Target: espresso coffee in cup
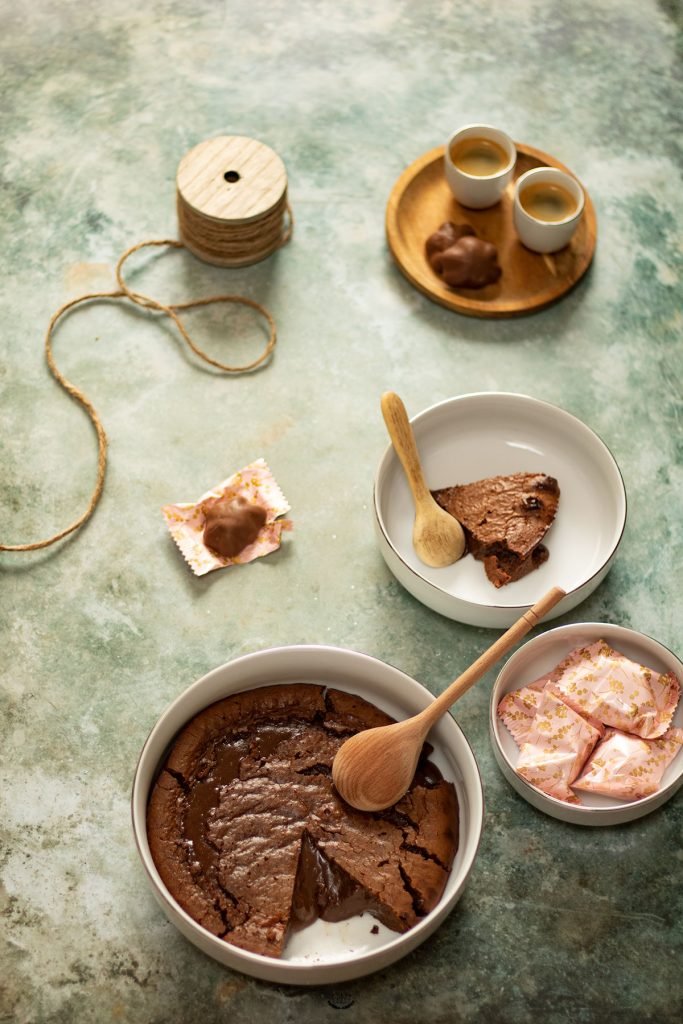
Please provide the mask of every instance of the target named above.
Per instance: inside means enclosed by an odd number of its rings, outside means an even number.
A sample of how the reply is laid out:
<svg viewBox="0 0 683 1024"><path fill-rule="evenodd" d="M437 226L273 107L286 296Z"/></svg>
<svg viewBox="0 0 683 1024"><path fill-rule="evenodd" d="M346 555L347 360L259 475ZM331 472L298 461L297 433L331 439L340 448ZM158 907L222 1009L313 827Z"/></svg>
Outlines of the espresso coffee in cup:
<svg viewBox="0 0 683 1024"><path fill-rule="evenodd" d="M516 181L513 203L513 223L521 242L530 250L540 253L550 253L560 250L569 243L580 222L584 207L584 193L578 182L569 174L557 168L543 166L532 169L521 175Z"/></svg>
<svg viewBox="0 0 683 1024"><path fill-rule="evenodd" d="M479 177L487 177L498 173L506 168L509 162L509 157L504 148L492 139L476 137L459 138L450 148L451 160L455 167L467 174Z"/></svg>
<svg viewBox="0 0 683 1024"><path fill-rule="evenodd" d="M451 135L446 145L444 157L444 168L447 181L456 200L463 206L474 209L483 209L492 206L500 200L502 194L512 178L517 155L515 146L511 138L501 130L487 124L472 124L459 129Z"/></svg>
<svg viewBox="0 0 683 1024"><path fill-rule="evenodd" d="M574 195L559 183L538 181L531 183L521 191L519 197L522 208L532 217L543 222L556 223L573 216L578 208L578 203Z"/></svg>

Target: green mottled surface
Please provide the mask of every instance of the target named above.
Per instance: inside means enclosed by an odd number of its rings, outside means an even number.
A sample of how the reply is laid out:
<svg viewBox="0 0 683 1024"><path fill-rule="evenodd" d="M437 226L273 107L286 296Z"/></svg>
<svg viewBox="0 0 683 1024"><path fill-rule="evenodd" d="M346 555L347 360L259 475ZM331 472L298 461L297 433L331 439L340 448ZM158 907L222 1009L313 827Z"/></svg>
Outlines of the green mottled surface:
<svg viewBox="0 0 683 1024"><path fill-rule="evenodd" d="M335 2L124 0L21 4L0 0L0 286L0 541L10 544L40 538L66 525L85 505L94 480L95 452L90 424L47 375L40 344L50 313L71 295L112 285L111 266L122 249L142 238L175 235L174 176L179 157L202 138L221 133L252 135L274 147L286 162L297 227L292 245L258 266L225 273L177 253L139 261L135 285L160 298L235 291L265 302L277 316L280 343L271 366L250 378L224 379L188 358L171 328L140 311L101 303L69 318L55 338L57 364L95 402L112 443L105 494L91 524L72 540L43 553L0 556L2 922L0 1021L94 1024L110 1020L179 1024L207 1021L390 1022L675 1022L683 1015L681 983L681 796L631 826L588 831L546 818L517 797L496 769L487 737L488 678L465 697L456 712L484 774L487 809L482 848L463 899L434 937L401 963L363 981L313 991L267 985L227 971L194 949L167 923L147 888L129 826L129 790L139 749L161 710L197 676L239 654L278 644L321 642L356 648L392 662L438 692L495 634L449 622L416 603L391 577L374 544L370 511L373 472L387 440L377 405L382 390L396 389L414 412L448 396L479 390L517 390L554 402L585 420L609 444L621 467L629 498L629 520L617 561L602 587L564 621L605 620L639 628L681 653L681 120L681 8L674 0L492 0L486 3ZM597 259L588 277L566 300L531 318L493 322L461 318L431 303L411 288L392 263L384 241L385 200L404 166L473 119L502 124L515 137L557 155L588 184L600 226ZM296 529L278 553L247 568L193 578L165 532L158 509L166 501L189 500L259 454L267 458L292 505ZM198 335L213 354L238 359L257 352L262 337L246 316L213 312L193 316Z"/></svg>

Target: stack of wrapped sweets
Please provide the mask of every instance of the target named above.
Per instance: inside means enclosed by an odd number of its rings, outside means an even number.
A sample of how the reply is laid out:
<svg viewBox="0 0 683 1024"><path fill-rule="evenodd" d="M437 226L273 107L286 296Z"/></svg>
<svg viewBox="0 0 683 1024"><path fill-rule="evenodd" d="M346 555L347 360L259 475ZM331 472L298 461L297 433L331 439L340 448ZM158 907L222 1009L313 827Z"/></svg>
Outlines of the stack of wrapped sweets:
<svg viewBox="0 0 683 1024"><path fill-rule="evenodd" d="M660 673L632 661L609 646L603 639L575 649L549 673L502 698L497 713L520 747L516 772L547 795L571 803L581 803L574 791L592 792L624 800L637 800L656 792L666 769L683 745L683 729L670 726L680 695L680 683L673 673Z"/></svg>

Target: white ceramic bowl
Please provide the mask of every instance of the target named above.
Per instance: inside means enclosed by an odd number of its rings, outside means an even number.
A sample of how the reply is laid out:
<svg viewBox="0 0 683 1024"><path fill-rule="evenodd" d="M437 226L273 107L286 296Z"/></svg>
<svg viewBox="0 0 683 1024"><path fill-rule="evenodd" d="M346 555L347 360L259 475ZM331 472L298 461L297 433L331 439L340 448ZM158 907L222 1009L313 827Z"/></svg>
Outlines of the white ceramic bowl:
<svg viewBox="0 0 683 1024"><path fill-rule="evenodd" d="M616 825L644 816L667 801L683 783L683 748L676 756L665 772L659 790L650 796L634 801L621 801L597 794L576 792L581 805L573 805L547 795L518 775L515 770L519 749L511 735L496 713L499 702L507 694L540 677L556 665L575 647L602 639L629 658L659 672L670 671L683 683L683 663L670 651L656 640L628 628L606 623L578 623L555 628L537 636L522 646L507 662L499 674L492 690L490 709L490 735L495 757L504 776L517 792L535 807L556 818L577 824L592 826ZM679 702L673 722L675 726L683 727L683 702Z"/></svg>
<svg viewBox="0 0 683 1024"><path fill-rule="evenodd" d="M550 556L542 566L521 579L497 590L485 575L483 564L468 555L450 567L433 569L418 560L411 541L415 507L401 466L391 444L384 452L375 477L374 504L376 534L383 557L396 578L419 601L443 615L464 623L492 628L506 628L555 584L568 593L549 615L550 619L568 612L588 596L605 577L617 550L626 523L626 496L622 476L610 451L593 431L573 415L549 403L523 395L494 392L457 396L433 406L411 419L428 486L433 489L516 472L544 472L558 479L561 493L557 517L544 540Z"/></svg>
<svg viewBox="0 0 683 1024"><path fill-rule="evenodd" d="M271 982L301 985L318 985L349 980L383 968L409 953L434 932L457 903L476 857L483 823L483 797L481 781L474 756L461 730L450 715L444 716L428 737L434 749L431 759L456 788L460 809L460 843L444 893L436 908L403 936L380 926L378 935L372 935L366 916L337 924L318 922L294 936L279 961L234 947L202 928L175 901L161 880L150 853L146 830L146 809L150 790L173 737L197 712L227 695L277 683L304 682L327 684L361 696L396 718L404 718L425 708L434 699L424 687L397 669L367 655L343 649L321 646L292 646L266 650L241 657L208 673L179 696L162 715L143 746L133 783L132 814L135 839L151 888L170 921L195 945L226 966Z"/></svg>

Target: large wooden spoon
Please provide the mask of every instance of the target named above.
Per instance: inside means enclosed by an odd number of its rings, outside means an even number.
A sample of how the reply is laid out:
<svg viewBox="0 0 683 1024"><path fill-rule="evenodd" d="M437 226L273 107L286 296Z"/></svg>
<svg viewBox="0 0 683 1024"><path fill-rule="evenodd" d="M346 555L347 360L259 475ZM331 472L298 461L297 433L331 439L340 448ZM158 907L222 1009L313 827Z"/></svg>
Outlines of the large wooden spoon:
<svg viewBox="0 0 683 1024"><path fill-rule="evenodd" d="M422 562L432 567L443 567L454 563L463 555L465 548L465 535L459 522L437 504L426 485L413 432L402 400L394 392L386 392L381 399L382 414L395 450L404 469L415 503L415 517L412 537L414 550Z"/></svg>
<svg viewBox="0 0 683 1024"><path fill-rule="evenodd" d="M565 591L556 586L534 605L437 698L425 709L415 716L398 723L359 732L344 742L335 756L332 767L332 777L337 790L344 800L355 808L366 811L376 811L392 806L406 793L413 779L424 741L432 725L498 660L565 596Z"/></svg>

